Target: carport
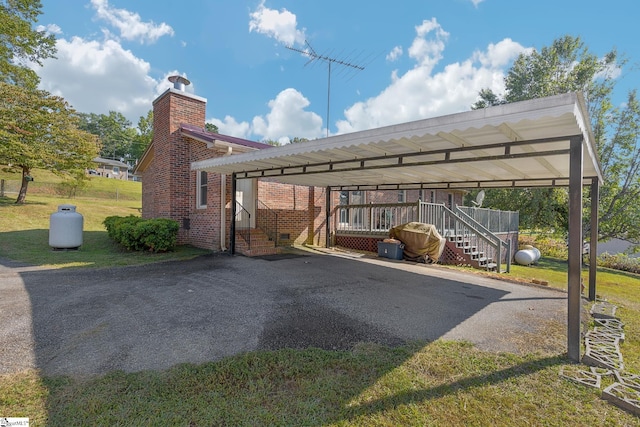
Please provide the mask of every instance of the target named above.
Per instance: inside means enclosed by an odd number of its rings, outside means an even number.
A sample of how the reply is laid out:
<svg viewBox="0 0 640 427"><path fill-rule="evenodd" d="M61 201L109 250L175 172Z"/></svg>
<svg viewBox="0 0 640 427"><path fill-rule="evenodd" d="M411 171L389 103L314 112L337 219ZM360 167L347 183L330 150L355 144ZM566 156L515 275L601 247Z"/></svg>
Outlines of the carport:
<svg viewBox="0 0 640 427"><path fill-rule="evenodd" d="M539 187L569 187L568 322L568 355L572 360L580 361L580 329L581 271L583 240L582 231L583 187L590 186L592 203L590 215L591 229L590 242L589 299L595 301L599 186L602 179L585 101L581 93L570 93L556 96L531 100L335 136L307 142L195 162L191 169L232 175L232 198L238 179L268 178L277 182L327 188L327 221L329 225L331 191L430 189L461 189ZM234 248L235 229L231 229L231 248ZM234 199L231 204L233 219L236 204Z"/></svg>

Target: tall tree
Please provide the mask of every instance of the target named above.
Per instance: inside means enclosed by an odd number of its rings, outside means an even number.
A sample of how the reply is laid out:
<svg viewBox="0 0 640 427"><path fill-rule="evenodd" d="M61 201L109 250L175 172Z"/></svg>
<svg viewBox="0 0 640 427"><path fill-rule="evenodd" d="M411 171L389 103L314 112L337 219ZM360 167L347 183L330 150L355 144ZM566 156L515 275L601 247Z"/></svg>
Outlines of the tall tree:
<svg viewBox="0 0 640 427"><path fill-rule="evenodd" d="M19 85L31 89L35 89L39 83L39 79L36 73L26 66L26 62L34 62L41 65L43 60L55 55L55 39L53 35L49 35L44 31L37 31L32 28L41 12L41 2L37 0L0 0L0 82Z"/></svg>
<svg viewBox="0 0 640 427"><path fill-rule="evenodd" d="M137 136L137 131L133 128L131 122L122 114L111 110L108 115L91 113L87 114L85 113L81 114L81 119L80 128L99 137L102 147L100 155L101 157L119 160L124 160L132 158L132 149Z"/></svg>
<svg viewBox="0 0 640 427"><path fill-rule="evenodd" d="M138 122L137 133L131 150L130 157L134 163L141 158L147 148L151 144L153 137L153 110L149 110L146 116L140 116Z"/></svg>
<svg viewBox="0 0 640 427"><path fill-rule="evenodd" d="M479 92L480 100L471 107L477 109L499 104L577 91L584 93L591 119L595 142L603 171L604 184L602 188L599 208L600 216L600 239L616 237L637 243L640 236L640 231L634 224L640 216L640 206L637 202L640 191L640 148L638 144L640 133L640 113L635 91L630 92L626 104L617 108L613 106L612 97L615 86L615 73L625 65L625 61L618 58L617 52L613 50L601 57L592 54L578 37L565 36L554 41L551 46L520 55L516 60L505 79L505 94L503 99L488 89ZM503 209L512 201L519 200L519 205L529 209L521 213L521 218L528 216L535 219L530 225L535 228L566 229L566 208L559 201L566 197L566 190L556 189L551 193L547 190L527 189L523 190L487 190L485 205ZM589 230L590 224L585 222L585 231ZM591 201L587 199L586 207L590 206ZM511 195L505 198L506 191Z"/></svg>
<svg viewBox="0 0 640 427"><path fill-rule="evenodd" d="M99 146L94 136L78 129L79 117L64 99L51 95L45 91L29 89L15 85L0 82L0 163L22 170L22 183L16 203L24 203L32 169L37 168L47 169L59 174L78 179L84 178L84 170L92 165L92 159L98 154Z"/></svg>

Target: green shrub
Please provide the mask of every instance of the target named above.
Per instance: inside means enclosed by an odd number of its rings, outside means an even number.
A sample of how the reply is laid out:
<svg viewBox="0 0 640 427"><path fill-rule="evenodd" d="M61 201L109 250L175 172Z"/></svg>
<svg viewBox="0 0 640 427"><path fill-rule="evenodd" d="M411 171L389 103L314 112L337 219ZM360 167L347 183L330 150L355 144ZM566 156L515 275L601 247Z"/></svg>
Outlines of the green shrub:
<svg viewBox="0 0 640 427"><path fill-rule="evenodd" d="M603 267L635 273L640 275L640 259L636 258L632 258L625 254L617 254L613 255L605 253L597 257L597 264Z"/></svg>
<svg viewBox="0 0 640 427"><path fill-rule="evenodd" d="M136 225L134 232L135 240L141 244L144 249L154 252L165 252L171 250L175 247L177 240L177 234L179 229L179 225L177 221L168 219L156 218L158 219L151 219L140 222Z"/></svg>
<svg viewBox="0 0 640 427"><path fill-rule="evenodd" d="M568 259L568 248L564 240L559 238L556 238L550 235L544 234L527 235L519 234L519 247L526 245L530 245L536 247L540 252L542 256L543 256L561 259Z"/></svg>
<svg viewBox="0 0 640 427"><path fill-rule="evenodd" d="M105 218L104 223L110 238L123 246L129 250L139 251L146 250L154 252L166 252L174 249L177 241L177 235L179 228L178 222L170 219L144 219L132 215L126 217L112 216Z"/></svg>

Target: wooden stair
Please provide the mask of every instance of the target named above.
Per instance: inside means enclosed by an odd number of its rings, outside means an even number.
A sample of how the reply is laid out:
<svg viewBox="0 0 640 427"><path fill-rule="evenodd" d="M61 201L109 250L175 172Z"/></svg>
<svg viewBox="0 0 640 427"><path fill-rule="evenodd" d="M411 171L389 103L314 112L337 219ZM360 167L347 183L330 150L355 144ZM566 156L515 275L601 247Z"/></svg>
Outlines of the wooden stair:
<svg viewBox="0 0 640 427"><path fill-rule="evenodd" d="M458 235L454 236L449 236L446 241L445 248L439 262L445 264L467 266L490 271L496 271L497 265L491 257L487 257L482 251L478 251L476 247L471 245L469 239L464 236Z"/></svg>
<svg viewBox="0 0 640 427"><path fill-rule="evenodd" d="M250 248L248 243L240 232L236 232L236 245L235 247L236 253L249 257L261 256L278 254L281 252L280 248L276 247L274 242L268 238L268 236L260 229L257 228L249 230L250 236Z"/></svg>

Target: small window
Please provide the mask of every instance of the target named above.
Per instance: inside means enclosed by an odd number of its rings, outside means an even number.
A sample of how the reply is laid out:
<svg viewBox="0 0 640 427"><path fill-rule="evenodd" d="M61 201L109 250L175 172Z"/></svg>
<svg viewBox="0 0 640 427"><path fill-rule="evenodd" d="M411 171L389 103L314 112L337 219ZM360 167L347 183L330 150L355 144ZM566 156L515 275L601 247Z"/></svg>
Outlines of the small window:
<svg viewBox="0 0 640 427"><path fill-rule="evenodd" d="M431 190L430 193L430 203L436 203L436 190Z"/></svg>
<svg viewBox="0 0 640 427"><path fill-rule="evenodd" d="M113 169L113 173L114 175L118 175L119 173L119 168L118 166L114 166Z"/></svg>
<svg viewBox="0 0 640 427"><path fill-rule="evenodd" d="M397 196L399 204L400 203L405 203L406 201L406 190L398 190L398 196Z"/></svg>
<svg viewBox="0 0 640 427"><path fill-rule="evenodd" d="M448 208L452 210L453 210L454 204L454 197L452 193L448 193Z"/></svg>
<svg viewBox="0 0 640 427"><path fill-rule="evenodd" d="M206 171L199 171L197 174L197 208L207 208L207 199L208 177Z"/></svg>

